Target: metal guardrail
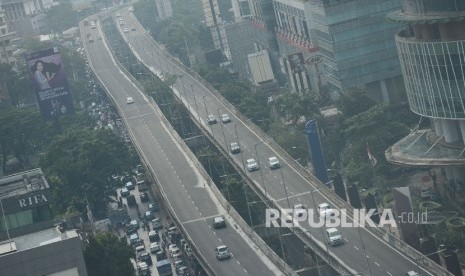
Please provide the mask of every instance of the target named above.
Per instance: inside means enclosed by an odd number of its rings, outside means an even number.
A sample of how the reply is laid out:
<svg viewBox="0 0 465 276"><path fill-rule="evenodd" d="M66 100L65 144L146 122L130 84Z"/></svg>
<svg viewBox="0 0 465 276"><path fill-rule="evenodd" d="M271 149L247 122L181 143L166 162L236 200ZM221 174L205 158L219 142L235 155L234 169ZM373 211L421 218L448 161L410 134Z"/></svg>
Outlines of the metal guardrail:
<svg viewBox="0 0 465 276"><path fill-rule="evenodd" d="M299 164L295 164L294 160L285 150L263 131L254 124L251 120L247 118L223 97L218 91L195 72L188 68L179 61L173 58L167 51L151 38L150 34L145 31L145 35L150 38L152 45L167 59L171 62L173 66L175 65L182 69L186 75L188 74L209 91L223 106L237 117L245 125L250 129L271 148L297 172L314 188L318 188L322 195L329 199L338 209L347 209L347 214L352 218L353 208L339 197L330 189L321 183L318 179ZM424 269L438 276L453 276L453 275L430 259L424 257L424 255L401 240L389 233L382 228L365 227L365 229L381 239L395 249L403 254L413 262L416 263ZM133 18L133 21L137 24L144 30L138 21Z"/></svg>

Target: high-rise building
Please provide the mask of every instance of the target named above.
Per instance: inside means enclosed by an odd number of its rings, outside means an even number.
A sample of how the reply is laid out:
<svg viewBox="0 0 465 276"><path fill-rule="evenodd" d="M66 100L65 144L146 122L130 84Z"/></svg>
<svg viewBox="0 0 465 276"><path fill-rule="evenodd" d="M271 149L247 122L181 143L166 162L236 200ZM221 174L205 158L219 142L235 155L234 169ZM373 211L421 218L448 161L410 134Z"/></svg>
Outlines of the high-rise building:
<svg viewBox="0 0 465 276"><path fill-rule="evenodd" d="M275 33L277 41L279 47L281 71L287 75L289 87L293 92L304 93L311 91L318 94L322 86L326 84L322 63L323 59L314 41L315 37L312 33L312 22L310 8L310 2L298 0L273 0L273 4L276 23Z"/></svg>
<svg viewBox="0 0 465 276"><path fill-rule="evenodd" d="M10 31L7 24L6 19L4 12L0 9L0 63L7 63L11 65L15 65L15 60L13 57L13 50L10 45L10 41L15 37L15 33ZM6 84L0 82L0 107L10 105L9 99L10 99Z"/></svg>
<svg viewBox="0 0 465 276"><path fill-rule="evenodd" d="M210 30L215 50L216 49L220 49L229 61L231 58L227 37L224 25L221 16L217 0L202 0L202 5L204 13L206 27L207 26Z"/></svg>
<svg viewBox="0 0 465 276"><path fill-rule="evenodd" d="M430 121L430 127L424 129L414 128L410 134L389 148L385 154L388 161L392 163L407 166L430 168L431 175L438 192L451 201L465 201L465 26L465 2L457 0L430 1L426 0L403 0L401 9L389 14L387 18L406 27L395 35L395 39L405 82L406 92L411 111Z"/></svg>
<svg viewBox="0 0 465 276"><path fill-rule="evenodd" d="M164 20L169 18L172 17L173 14L171 2L170 0L155 0L156 7L157 11L157 19L160 20Z"/></svg>
<svg viewBox="0 0 465 276"><path fill-rule="evenodd" d="M324 59L324 73L328 80L328 89L337 93L346 93L351 87L360 87L365 88L370 96L380 101L387 102L399 102L405 93L399 61L396 51L395 44L392 38L399 29L399 26L385 19L385 14L400 8L400 0L310 0L308 1L299 1L308 5L309 18L312 20L310 32L315 34L313 41L319 48L320 52ZM298 22L289 22L299 28Z"/></svg>
<svg viewBox="0 0 465 276"><path fill-rule="evenodd" d="M280 70L279 59L279 51L274 32L275 24L275 20L272 2L265 0L249 0L246 7L250 9L250 16L244 16L237 23L226 25L226 32L228 37L233 66L241 78L249 80L256 85L268 91L276 90L277 84L283 80Z"/></svg>
<svg viewBox="0 0 465 276"><path fill-rule="evenodd" d="M46 29L46 16L45 12L53 5L53 0L0 0L0 7L5 13L6 20L10 23L10 28L19 34L26 35L32 35L39 34Z"/></svg>

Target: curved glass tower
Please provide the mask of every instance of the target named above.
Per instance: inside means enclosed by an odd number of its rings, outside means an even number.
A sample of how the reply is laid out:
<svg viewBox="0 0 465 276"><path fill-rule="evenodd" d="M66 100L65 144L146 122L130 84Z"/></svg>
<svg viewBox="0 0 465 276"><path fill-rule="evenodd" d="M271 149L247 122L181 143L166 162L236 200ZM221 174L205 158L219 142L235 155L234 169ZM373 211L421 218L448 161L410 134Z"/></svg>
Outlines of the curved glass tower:
<svg viewBox="0 0 465 276"><path fill-rule="evenodd" d="M449 186L446 190L453 194L465 194L465 67L465 0L443 0L439 1L423 0L402 0L402 10L393 12L387 16L389 20L399 23L407 27L396 35L395 39L405 83L410 109L415 113L429 119L431 123L431 128L421 130L415 129L406 137L389 148L386 152L387 160L393 163L402 165L440 168L445 177L444 185Z"/></svg>

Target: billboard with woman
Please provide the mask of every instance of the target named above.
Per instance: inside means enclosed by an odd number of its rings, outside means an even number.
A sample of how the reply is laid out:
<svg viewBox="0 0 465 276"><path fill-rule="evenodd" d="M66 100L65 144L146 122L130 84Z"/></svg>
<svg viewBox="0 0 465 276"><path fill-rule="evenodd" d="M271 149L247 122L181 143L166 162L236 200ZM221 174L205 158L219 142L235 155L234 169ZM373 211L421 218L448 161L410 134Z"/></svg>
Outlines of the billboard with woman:
<svg viewBox="0 0 465 276"><path fill-rule="evenodd" d="M32 53L26 55L26 59L29 70L29 73L33 82L34 91L41 114L44 119L50 119L55 116L75 113L66 75L63 66L61 58L57 47Z"/></svg>

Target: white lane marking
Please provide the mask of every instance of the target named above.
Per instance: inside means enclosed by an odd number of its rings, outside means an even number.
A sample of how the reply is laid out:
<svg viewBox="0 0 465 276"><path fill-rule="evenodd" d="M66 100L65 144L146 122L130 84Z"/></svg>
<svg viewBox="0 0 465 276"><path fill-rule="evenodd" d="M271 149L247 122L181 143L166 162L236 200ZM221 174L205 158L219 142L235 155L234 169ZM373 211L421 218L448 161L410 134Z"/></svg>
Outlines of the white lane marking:
<svg viewBox="0 0 465 276"><path fill-rule="evenodd" d="M393 275L388 271L386 271L387 274L391 276Z"/></svg>
<svg viewBox="0 0 465 276"><path fill-rule="evenodd" d="M219 214L221 213L217 214L205 217L202 217L195 219L182 222L182 224L188 224L194 222L196 222L202 220L207 221L205 220L220 216L225 215L224 214Z"/></svg>
<svg viewBox="0 0 465 276"><path fill-rule="evenodd" d="M353 247L357 250L359 250L359 248L358 247L354 245Z"/></svg>

